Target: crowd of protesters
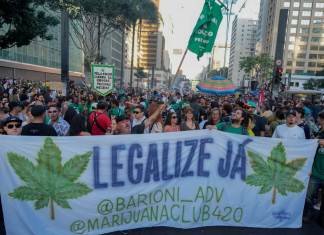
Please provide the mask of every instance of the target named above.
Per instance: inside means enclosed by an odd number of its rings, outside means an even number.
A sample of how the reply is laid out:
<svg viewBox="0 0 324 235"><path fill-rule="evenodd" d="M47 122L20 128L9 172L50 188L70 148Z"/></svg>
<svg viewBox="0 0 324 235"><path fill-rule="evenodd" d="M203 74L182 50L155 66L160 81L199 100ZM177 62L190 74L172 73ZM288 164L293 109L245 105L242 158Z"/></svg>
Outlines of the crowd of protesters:
<svg viewBox="0 0 324 235"><path fill-rule="evenodd" d="M229 133L253 136L298 139L319 139L319 146L315 159L309 185L304 214L304 221L312 219L321 205L319 218L321 223L324 227L324 203L321 203L321 195L318 190L324 186L324 142L320 139L324 139L324 103L320 100L312 102L308 99L270 98L266 96L263 104L258 104L258 98L251 95L213 96L192 93L182 94L176 91L162 90L136 92L129 90L113 93L105 97L98 96L87 89L69 84L69 96L61 96L59 92L51 91L41 83L25 81L0 80L0 135L54 136L75 136L108 135L142 134L186 131L204 129L215 129Z"/></svg>

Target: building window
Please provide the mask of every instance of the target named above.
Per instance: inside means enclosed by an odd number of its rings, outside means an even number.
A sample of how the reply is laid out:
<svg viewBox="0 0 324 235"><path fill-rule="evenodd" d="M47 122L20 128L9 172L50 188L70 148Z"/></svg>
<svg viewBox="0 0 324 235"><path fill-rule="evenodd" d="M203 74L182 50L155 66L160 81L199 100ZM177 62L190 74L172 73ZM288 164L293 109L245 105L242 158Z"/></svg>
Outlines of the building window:
<svg viewBox="0 0 324 235"><path fill-rule="evenodd" d="M306 54L304 53L298 53L297 56L297 58L304 59L306 58Z"/></svg>
<svg viewBox="0 0 324 235"><path fill-rule="evenodd" d="M308 42L308 37L301 37L300 40L302 42Z"/></svg>
<svg viewBox="0 0 324 235"><path fill-rule="evenodd" d="M293 4L294 7L299 7L300 5L300 3L298 2L294 2L294 6Z"/></svg>
<svg viewBox="0 0 324 235"><path fill-rule="evenodd" d="M312 37L311 40L311 42L320 42L321 40L321 38L319 37Z"/></svg>
<svg viewBox="0 0 324 235"><path fill-rule="evenodd" d="M309 32L309 28L300 28L299 30L300 34L308 34Z"/></svg>
<svg viewBox="0 0 324 235"><path fill-rule="evenodd" d="M296 38L294 36L290 36L289 39L290 42L294 42Z"/></svg>
<svg viewBox="0 0 324 235"><path fill-rule="evenodd" d="M310 50L317 51L318 50L318 46L310 46Z"/></svg>
<svg viewBox="0 0 324 235"><path fill-rule="evenodd" d="M299 45L299 50L302 51L306 51L307 50L307 46L305 46L301 45L300 47Z"/></svg>
<svg viewBox="0 0 324 235"><path fill-rule="evenodd" d="M302 14L302 16L311 16L311 11L303 11Z"/></svg>
<svg viewBox="0 0 324 235"><path fill-rule="evenodd" d="M300 75L304 74L304 70L297 70L296 69L295 74ZM299 86L299 83L296 83L296 86Z"/></svg>
<svg viewBox="0 0 324 235"><path fill-rule="evenodd" d="M299 14L299 12L297 11L293 11L293 15L292 13L293 16L298 16Z"/></svg>
<svg viewBox="0 0 324 235"><path fill-rule="evenodd" d="M310 20L301 20L301 25L309 25L310 24Z"/></svg>
<svg viewBox="0 0 324 235"><path fill-rule="evenodd" d="M299 67L304 67L305 66L305 62L298 62L300 61L296 62L296 66Z"/></svg>
<svg viewBox="0 0 324 235"><path fill-rule="evenodd" d="M311 2L307 2L303 4L303 7L306 8L311 8L312 7L312 3Z"/></svg>
<svg viewBox="0 0 324 235"><path fill-rule="evenodd" d="M324 33L324 29L318 28L313 28L312 31L312 33L316 34L323 33Z"/></svg>
<svg viewBox="0 0 324 235"><path fill-rule="evenodd" d="M287 61L287 66L292 66L292 61Z"/></svg>
<svg viewBox="0 0 324 235"><path fill-rule="evenodd" d="M290 33L296 33L296 28L291 28L290 31Z"/></svg>
<svg viewBox="0 0 324 235"><path fill-rule="evenodd" d="M321 24L322 22L322 20L320 19L316 20L313 20L313 24Z"/></svg>
<svg viewBox="0 0 324 235"><path fill-rule="evenodd" d="M324 3L316 3L316 8L319 8L324 9Z"/></svg>
<svg viewBox="0 0 324 235"><path fill-rule="evenodd" d="M319 49L319 51L324 51L324 46L320 46Z"/></svg>
<svg viewBox="0 0 324 235"><path fill-rule="evenodd" d="M316 62L308 62L308 67L316 67Z"/></svg>
<svg viewBox="0 0 324 235"><path fill-rule="evenodd" d="M324 58L324 54L319 54L318 57L319 60L323 60ZM322 67L324 67L323 65Z"/></svg>
<svg viewBox="0 0 324 235"><path fill-rule="evenodd" d="M288 50L294 50L294 46L295 45L291 44L288 46Z"/></svg>
<svg viewBox="0 0 324 235"><path fill-rule="evenodd" d="M315 17L322 17L323 16L323 12L319 12L317 10L314 14Z"/></svg>
<svg viewBox="0 0 324 235"><path fill-rule="evenodd" d="M298 21L299 20L294 19L292 20L291 21L292 26L293 25L297 25Z"/></svg>
<svg viewBox="0 0 324 235"><path fill-rule="evenodd" d="M286 8L289 8L290 6L290 2L284 2L283 6Z"/></svg>
<svg viewBox="0 0 324 235"><path fill-rule="evenodd" d="M317 54L309 54L309 59L317 59Z"/></svg>

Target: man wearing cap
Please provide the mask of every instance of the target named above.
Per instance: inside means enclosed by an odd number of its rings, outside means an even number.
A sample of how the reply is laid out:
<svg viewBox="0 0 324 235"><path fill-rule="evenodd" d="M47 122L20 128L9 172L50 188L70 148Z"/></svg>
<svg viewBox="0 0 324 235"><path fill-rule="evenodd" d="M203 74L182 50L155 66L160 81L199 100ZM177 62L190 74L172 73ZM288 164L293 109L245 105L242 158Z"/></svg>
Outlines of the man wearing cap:
<svg viewBox="0 0 324 235"><path fill-rule="evenodd" d="M4 120L2 124L3 124L3 128L4 130L6 135L17 135L15 136L21 135L22 129L22 120L15 116L9 116Z"/></svg>
<svg viewBox="0 0 324 235"><path fill-rule="evenodd" d="M274 138L291 139L305 139L305 134L302 128L300 128L297 124L297 115L295 110L289 110L286 114L286 124L284 124L277 126L274 132L272 137Z"/></svg>
<svg viewBox="0 0 324 235"><path fill-rule="evenodd" d="M31 113L33 117L32 122L23 127L22 131L22 135L29 136L57 136L57 133L53 127L44 123L44 120L46 111L46 107L42 105L36 105L31 108Z"/></svg>

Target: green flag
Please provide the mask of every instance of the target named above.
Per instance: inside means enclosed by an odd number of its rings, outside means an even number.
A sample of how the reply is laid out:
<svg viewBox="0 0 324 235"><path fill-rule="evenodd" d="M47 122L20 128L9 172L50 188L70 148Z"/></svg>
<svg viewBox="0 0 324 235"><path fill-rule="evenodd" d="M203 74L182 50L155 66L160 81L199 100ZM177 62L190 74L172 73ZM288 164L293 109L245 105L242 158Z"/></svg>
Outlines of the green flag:
<svg viewBox="0 0 324 235"><path fill-rule="evenodd" d="M188 49L197 55L198 61L202 57L205 52L211 52L216 38L217 32L221 23L223 17L222 12L222 6L218 5L214 0L205 0L204 6L196 25L190 38L188 45Z"/></svg>

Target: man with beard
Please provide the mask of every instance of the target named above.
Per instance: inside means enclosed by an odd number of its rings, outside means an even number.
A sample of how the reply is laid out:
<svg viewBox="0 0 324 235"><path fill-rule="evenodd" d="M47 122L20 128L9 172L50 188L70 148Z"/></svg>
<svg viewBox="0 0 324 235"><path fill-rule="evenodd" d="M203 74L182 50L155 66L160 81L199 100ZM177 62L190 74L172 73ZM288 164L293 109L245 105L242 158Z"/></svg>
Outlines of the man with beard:
<svg viewBox="0 0 324 235"><path fill-rule="evenodd" d="M297 125L297 115L295 110L289 110L286 114L286 124L284 124L277 126L274 132L272 137L274 138L291 139L305 139L305 135L304 130Z"/></svg>
<svg viewBox="0 0 324 235"><path fill-rule="evenodd" d="M217 130L218 130L234 134L247 135L249 135L246 127L243 126L244 121L247 119L247 115L242 108L237 108L232 112L231 121L232 122L222 122L216 125Z"/></svg>

